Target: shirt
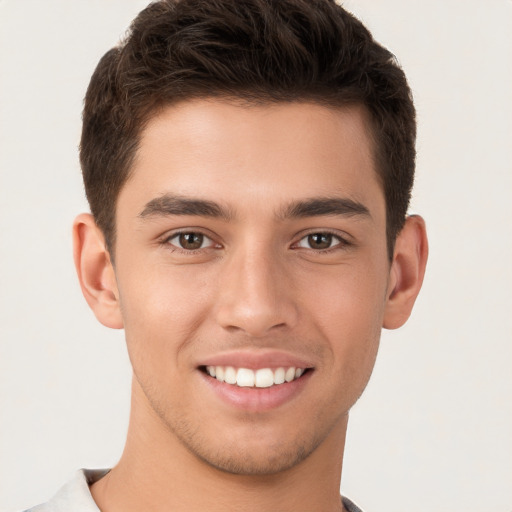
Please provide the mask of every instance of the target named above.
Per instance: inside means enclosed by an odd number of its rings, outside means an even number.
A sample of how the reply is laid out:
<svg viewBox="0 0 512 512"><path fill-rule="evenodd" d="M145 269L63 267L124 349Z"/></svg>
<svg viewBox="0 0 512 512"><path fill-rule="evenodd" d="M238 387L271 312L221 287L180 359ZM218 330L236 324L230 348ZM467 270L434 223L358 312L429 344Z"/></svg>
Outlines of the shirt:
<svg viewBox="0 0 512 512"><path fill-rule="evenodd" d="M25 512L100 512L90 492L89 486L100 479L111 470L107 469L98 469L94 470L82 469L77 471L73 479L66 484L58 491L56 495L47 502L36 506L24 511ZM343 496L342 501L348 512L363 512L355 504Z"/></svg>

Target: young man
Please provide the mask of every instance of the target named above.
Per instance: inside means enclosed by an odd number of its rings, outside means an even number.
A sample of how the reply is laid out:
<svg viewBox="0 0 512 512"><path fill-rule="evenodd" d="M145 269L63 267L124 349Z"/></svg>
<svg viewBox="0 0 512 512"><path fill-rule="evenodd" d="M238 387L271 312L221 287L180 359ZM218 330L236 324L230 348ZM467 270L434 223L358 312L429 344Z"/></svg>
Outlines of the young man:
<svg viewBox="0 0 512 512"><path fill-rule="evenodd" d="M110 471L82 471L48 503L31 509L38 512L79 510L108 512L151 510L202 511L358 511L357 506L339 495L347 416L369 380L377 352L381 328L397 328L407 320L422 282L427 256L427 243L423 219L406 215L413 180L415 131L414 110L405 77L389 52L377 44L360 22L330 0L183 0L155 2L138 15L125 42L105 55L93 75L85 100L81 153L84 182L92 213L80 215L74 224L75 262L84 296L100 322L111 328L124 328L133 371L131 419L125 450L118 464Z"/></svg>

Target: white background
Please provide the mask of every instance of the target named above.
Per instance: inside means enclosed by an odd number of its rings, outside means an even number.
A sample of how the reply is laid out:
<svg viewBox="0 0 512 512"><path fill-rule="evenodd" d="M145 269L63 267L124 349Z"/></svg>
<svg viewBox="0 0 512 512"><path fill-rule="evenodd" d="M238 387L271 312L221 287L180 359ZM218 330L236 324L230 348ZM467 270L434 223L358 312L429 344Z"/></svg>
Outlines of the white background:
<svg viewBox="0 0 512 512"><path fill-rule="evenodd" d="M424 288L409 324L399 331L385 332L372 382L351 415L342 490L368 512L512 511L512 2L508 0L352 0L345 3L399 59L405 69L415 95L419 124L418 165L413 210L426 218L430 234L431 254ZM110 331L98 324L82 299L72 265L70 227L75 214L86 209L77 155L82 99L92 70L103 53L115 44L137 12L146 4L144 0L0 0L0 505L2 512L17 510L48 499L79 467L108 467L115 463L122 450L128 419L130 370L121 331Z"/></svg>

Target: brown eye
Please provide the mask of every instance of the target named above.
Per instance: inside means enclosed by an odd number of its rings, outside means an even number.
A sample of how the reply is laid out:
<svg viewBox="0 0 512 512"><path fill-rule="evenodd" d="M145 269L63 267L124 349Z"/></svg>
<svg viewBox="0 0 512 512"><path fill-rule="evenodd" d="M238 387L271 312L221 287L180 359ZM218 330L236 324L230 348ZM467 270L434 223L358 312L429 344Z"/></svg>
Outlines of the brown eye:
<svg viewBox="0 0 512 512"><path fill-rule="evenodd" d="M205 236L199 233L195 233L191 232L192 233L182 233L178 235L179 246L184 249L189 250L193 250L200 249L203 245L204 240Z"/></svg>
<svg viewBox="0 0 512 512"><path fill-rule="evenodd" d="M311 249L320 251L329 249L334 247L344 242L337 236L329 233L321 232L316 233L312 233L308 235L301 239L297 245L302 248Z"/></svg>
<svg viewBox="0 0 512 512"><path fill-rule="evenodd" d="M327 233L315 233L308 236L308 244L310 248L319 250L331 248L333 236Z"/></svg>
<svg viewBox="0 0 512 512"><path fill-rule="evenodd" d="M213 241L209 236L197 231L183 231L174 234L163 240L163 244L169 246L172 250L184 253L190 252L191 254L195 254L194 251L200 251L212 249L219 249L221 246Z"/></svg>
<svg viewBox="0 0 512 512"><path fill-rule="evenodd" d="M215 245L212 239L201 233L194 231L186 231L181 233L177 233L164 240L164 243L168 244L176 249L180 249L183 251L194 251L200 249L205 249L209 247L214 247Z"/></svg>

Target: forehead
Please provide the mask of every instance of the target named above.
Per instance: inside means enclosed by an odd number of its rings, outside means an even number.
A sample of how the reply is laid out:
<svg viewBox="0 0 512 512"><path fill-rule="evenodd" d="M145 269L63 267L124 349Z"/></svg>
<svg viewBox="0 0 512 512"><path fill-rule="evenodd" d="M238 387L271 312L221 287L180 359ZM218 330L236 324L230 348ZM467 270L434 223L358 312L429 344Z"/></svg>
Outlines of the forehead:
<svg viewBox="0 0 512 512"><path fill-rule="evenodd" d="M131 175L120 195L147 201L166 193L211 199L231 204L252 201L261 208L275 200L290 201L303 197L342 195L358 201L364 201L366 196L382 193L375 168L366 112L363 107L332 108L313 103L280 103L253 106L234 101L201 99L183 102L163 109L149 121L143 131Z"/></svg>

